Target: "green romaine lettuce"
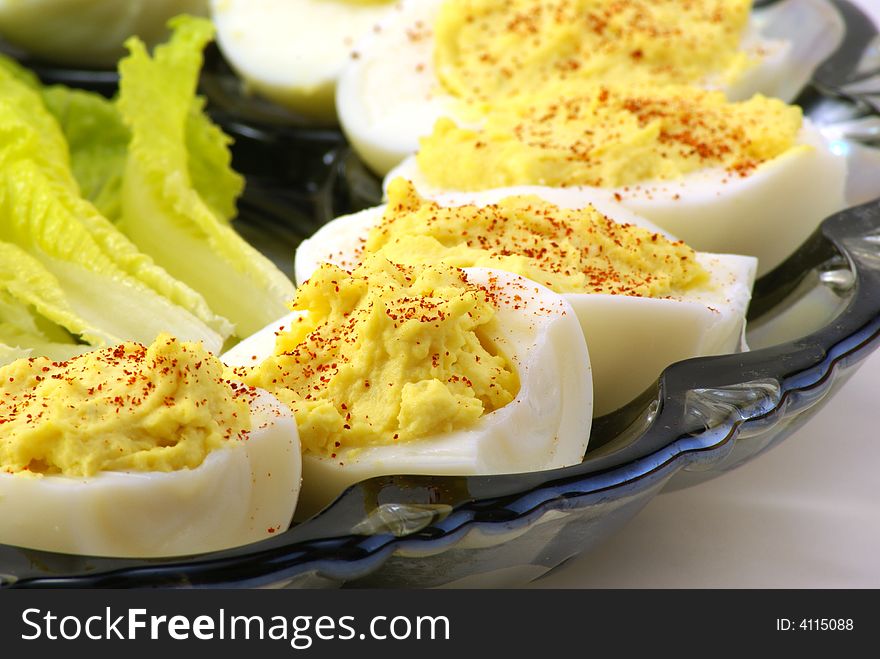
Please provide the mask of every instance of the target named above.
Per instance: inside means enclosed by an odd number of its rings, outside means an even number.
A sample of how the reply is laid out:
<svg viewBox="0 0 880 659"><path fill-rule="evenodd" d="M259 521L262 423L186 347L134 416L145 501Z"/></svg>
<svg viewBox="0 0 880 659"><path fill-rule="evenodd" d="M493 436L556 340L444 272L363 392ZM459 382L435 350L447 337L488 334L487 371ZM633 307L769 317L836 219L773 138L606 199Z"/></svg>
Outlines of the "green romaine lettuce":
<svg viewBox="0 0 880 659"><path fill-rule="evenodd" d="M41 94L46 107L59 124L68 147L73 175L78 183L81 195L94 204L103 217L116 221L121 215L121 199L122 177L130 134L113 102L95 93L58 86L44 88Z"/></svg>
<svg viewBox="0 0 880 659"><path fill-rule="evenodd" d="M31 351L39 355L43 355L55 360L65 360L75 355L93 349L89 345L78 343L69 332L40 315L0 287L0 343L11 349L15 348L30 354ZM11 352L7 353L15 358L23 355ZM0 363L4 363L0 355Z"/></svg>
<svg viewBox="0 0 880 659"><path fill-rule="evenodd" d="M160 331L169 331L188 341L200 339L215 352L234 330L242 337L283 315L294 291L290 281L228 226L244 181L232 168L228 138L204 113L204 101L194 95L202 51L214 30L208 21L183 17L174 21L175 38L151 59L137 39L130 43L131 56L122 64L121 98L114 102L92 93L60 86L44 88L33 74L0 54L0 359L31 352L62 359L91 348L129 339L148 342Z"/></svg>
<svg viewBox="0 0 880 659"><path fill-rule="evenodd" d="M94 326L77 314L69 303L60 282L43 264L19 246L5 242L0 242L0 323L16 327L23 333L42 334L39 318L45 319L44 329L48 323L63 328L71 335L80 337L83 341L96 346L116 342L119 338L109 334L99 327Z"/></svg>
<svg viewBox="0 0 880 659"><path fill-rule="evenodd" d="M196 97L190 107L186 122L185 135L188 158L187 163L192 185L198 194L219 220L227 222L233 219L237 214L236 201L244 189L244 178L231 168L231 153L229 149L232 139L210 120L204 111L204 99Z"/></svg>
<svg viewBox="0 0 880 659"><path fill-rule="evenodd" d="M76 341L73 332L100 342L103 337L95 335L67 304L59 283L38 261L16 246L0 241L0 365L34 354L46 356L54 360L64 360L92 349L90 345Z"/></svg>
<svg viewBox="0 0 880 659"><path fill-rule="evenodd" d="M10 57L0 54L0 72L1 72L30 88L38 91L41 87L41 83L37 75L28 69L24 67Z"/></svg>
<svg viewBox="0 0 880 659"><path fill-rule="evenodd" d="M121 200L122 180L129 142L131 136L115 102L95 93L56 85L40 90L46 107L58 122L67 142L74 176L84 197L93 203L104 217L116 222L121 216ZM211 122L203 110L203 101L196 98L187 117L186 134L189 172L193 186L218 219L228 223L236 214L236 200L243 190L245 180L231 168L230 138Z"/></svg>
<svg viewBox="0 0 880 659"><path fill-rule="evenodd" d="M113 226L94 211L91 205L75 196L76 185L66 163L63 138L58 145L52 133L61 134L53 118L43 110L40 102L28 102L26 88L19 84L18 93L0 94L0 240L16 245L35 259L58 280L68 305L82 324L75 329L59 323L95 346L130 339L150 343L161 330L173 332L183 339L204 341L209 349L220 350L222 337L188 311L162 296L119 267L87 228L87 224ZM0 75L0 92L14 86L11 79Z"/></svg>
<svg viewBox="0 0 880 659"><path fill-rule="evenodd" d="M215 341L214 333L219 334L221 342L233 332L231 323L211 310L203 297L159 267L148 255L144 254L88 201L82 198L78 182L73 173L64 134L53 116L43 105L43 99L50 99L56 112L67 120L66 126L76 141L78 157L72 162L75 169L79 161L81 171L90 162L97 163L100 157L109 158L109 163L116 162L116 169L121 171L126 153L114 153L127 144L128 133L115 110L107 113L106 102L95 102L93 96L75 92L68 94L58 88L46 90L43 96L0 71L0 115L5 118L0 125L0 134L15 135L0 150L0 165L5 169L22 167L18 162L32 163L44 176L39 179L50 189L56 203L67 211L66 217L76 218L80 227L71 226L70 231L86 230L102 254L99 258L107 257L126 274L140 281L159 295L184 308L213 331L206 334L200 328L198 332ZM118 203L121 182L117 181L115 195ZM191 319L185 316L188 331L193 330ZM104 132L101 127L106 121L108 130ZM96 165L94 171L102 168Z"/></svg>
<svg viewBox="0 0 880 659"><path fill-rule="evenodd" d="M203 295L212 309L233 322L238 336L247 336L283 315L295 292L292 283L266 258L217 217L232 210L228 196L232 178L218 178L220 194L206 191L215 171L218 154L225 151L225 138L216 130L192 118L202 115L201 101L194 95L202 59L201 51L214 34L210 21L180 16L171 23L174 32L169 43L157 47L151 58L142 43L134 38L126 42L131 54L120 62L120 90L118 105L131 136L123 179L122 219L119 225L131 240L174 276L186 282Z"/></svg>

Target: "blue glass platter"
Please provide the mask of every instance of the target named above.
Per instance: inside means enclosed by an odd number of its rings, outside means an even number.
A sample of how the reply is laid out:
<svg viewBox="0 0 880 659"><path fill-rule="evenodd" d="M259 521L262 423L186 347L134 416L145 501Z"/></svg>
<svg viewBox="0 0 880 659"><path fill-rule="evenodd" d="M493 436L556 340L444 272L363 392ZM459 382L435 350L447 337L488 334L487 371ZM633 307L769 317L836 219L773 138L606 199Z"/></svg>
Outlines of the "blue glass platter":
<svg viewBox="0 0 880 659"><path fill-rule="evenodd" d="M779 442L811 418L880 343L880 198L880 159L873 148L880 140L880 44L868 18L849 2L834 1L848 33L840 48L814 75L813 82L798 101L808 116L830 133L856 172L850 199L864 202L831 217L781 266L758 281L750 310L751 352L687 360L668 367L653 386L625 408L594 421L589 449L580 465L544 472L478 477L388 476L357 483L320 514L262 542L231 550L183 558L140 560L71 556L0 545L0 586L13 588L182 587L408 587L520 585L538 577L613 534L664 488L693 486L748 461ZM339 130L310 128L282 110L242 95L237 81L216 50L209 54L201 85L214 119L235 137L234 166L248 178L236 228L290 275L295 246L332 217L378 203L382 193L377 179L354 157ZM29 63L47 80L113 93L116 78L110 73L65 70Z"/></svg>

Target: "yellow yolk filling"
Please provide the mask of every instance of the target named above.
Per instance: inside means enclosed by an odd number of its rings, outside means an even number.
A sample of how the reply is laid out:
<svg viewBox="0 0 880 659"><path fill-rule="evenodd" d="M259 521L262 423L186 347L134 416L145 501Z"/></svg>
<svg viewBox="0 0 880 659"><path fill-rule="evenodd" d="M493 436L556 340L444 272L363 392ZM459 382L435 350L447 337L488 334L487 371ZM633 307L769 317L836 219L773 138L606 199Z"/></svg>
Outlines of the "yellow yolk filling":
<svg viewBox="0 0 880 659"><path fill-rule="evenodd" d="M304 451L332 457L342 448L392 444L469 427L483 415L511 402L519 389L518 375L505 358L492 347L498 291L470 284L462 270L438 266L413 269L374 255L350 273L325 263L299 289L291 308L299 314L289 331L278 334L274 355L252 369L237 369L237 374L249 384L269 390L294 411Z"/></svg>
<svg viewBox="0 0 880 659"><path fill-rule="evenodd" d="M583 209L560 208L535 196L511 196L489 206L444 207L420 197L408 181L396 178L389 187L389 202L380 224L371 230L363 248L365 253L380 252L391 260L416 266L437 263L458 267L488 267L513 272L538 282L559 293L597 293L664 298L708 283L709 275L696 260L694 250L680 241L676 242L641 227L616 223L589 206Z"/></svg>
<svg viewBox="0 0 880 659"><path fill-rule="evenodd" d="M0 369L0 470L10 473L57 474L85 478L102 471L172 471L199 466L210 452L231 440L246 439L250 429L249 388L224 381L222 363L198 343L181 342L164 334L148 347L130 342L78 356L66 362L54 362L44 357L18 360Z"/></svg>
<svg viewBox="0 0 880 659"><path fill-rule="evenodd" d="M803 121L800 108L758 95L745 102L729 103L721 93L686 87L626 88L619 86L597 86L574 88L568 83L553 83L538 97L517 97L488 115L483 129L460 128L451 119L439 119L431 135L422 139L417 159L419 167L430 184L444 189L473 190L519 185L622 187L655 180L673 180L700 169L719 167L744 177L762 164L792 149Z"/></svg>
<svg viewBox="0 0 880 659"><path fill-rule="evenodd" d="M559 78L576 81L676 84L724 83L734 80L754 64L739 48L748 20L752 0L544 0L444 0L435 23L435 66L441 83L448 92L468 102L490 102L542 86L545 80Z"/></svg>

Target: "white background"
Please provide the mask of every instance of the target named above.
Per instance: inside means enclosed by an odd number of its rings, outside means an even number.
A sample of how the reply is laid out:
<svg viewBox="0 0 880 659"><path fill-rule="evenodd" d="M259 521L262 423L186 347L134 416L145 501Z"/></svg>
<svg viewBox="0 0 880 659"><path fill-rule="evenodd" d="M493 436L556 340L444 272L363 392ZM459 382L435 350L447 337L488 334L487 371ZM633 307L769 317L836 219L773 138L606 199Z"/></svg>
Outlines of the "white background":
<svg viewBox="0 0 880 659"><path fill-rule="evenodd" d="M594 550L572 560L532 585L545 588L738 588L742 587L847 588L880 588L880 350L867 359L856 374L809 423L778 446L749 463L706 484L657 496L628 526ZM864 9L880 26L880 0L850 0Z"/></svg>

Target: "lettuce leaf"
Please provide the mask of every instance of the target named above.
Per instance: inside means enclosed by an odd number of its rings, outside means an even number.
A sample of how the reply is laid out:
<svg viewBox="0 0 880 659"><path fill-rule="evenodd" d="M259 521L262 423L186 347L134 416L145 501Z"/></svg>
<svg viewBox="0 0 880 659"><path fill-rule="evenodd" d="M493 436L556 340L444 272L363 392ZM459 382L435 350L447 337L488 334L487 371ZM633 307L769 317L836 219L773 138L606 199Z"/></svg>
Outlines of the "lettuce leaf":
<svg viewBox="0 0 880 659"><path fill-rule="evenodd" d="M0 125L0 134L14 135L14 139L0 146L0 165L5 170L19 166L15 161L32 162L45 177L39 179L47 186L56 203L66 211L65 217L73 217L81 227L71 227L71 231L85 230L104 257L108 257L118 269L149 287L157 294L180 306L210 328L210 332L198 331L215 342L215 332L222 341L233 332L231 323L211 310L204 298L185 284L177 280L141 251L88 201L82 198L75 171L79 161L80 170L97 171L106 170L108 165L96 165L89 170L86 163L109 157L121 174L129 134L115 109L100 97L58 88L45 90L43 96L0 71L0 112L5 119ZM55 118L43 105L43 99L50 99L56 112L67 120L66 126L76 141L78 158L70 159L64 133ZM117 181L115 194L118 204L121 181ZM186 325L193 329L191 319L186 316ZM4 175L15 176L12 172L4 171Z"/></svg>
<svg viewBox="0 0 880 659"><path fill-rule="evenodd" d="M0 365L34 354L46 356L54 360L64 360L92 349L90 345L78 342L70 330L76 331L84 326L81 321L65 302L64 295L56 279L35 260L17 246L0 242ZM86 326L82 333L86 337L91 334Z"/></svg>
<svg viewBox="0 0 880 659"><path fill-rule="evenodd" d="M130 135L114 103L95 93L58 86L51 86L42 91L42 97L47 109L58 123L66 141L70 156L72 172L78 184L81 194L95 206L103 217L116 221L121 215L121 199L122 177Z"/></svg>
<svg viewBox="0 0 880 659"><path fill-rule="evenodd" d="M243 191L245 183L244 178L232 169L230 146L232 139L210 120L204 111L204 99L196 96L190 106L185 129L186 146L188 155L187 163L192 185L198 194L219 220L227 222L233 219L237 213L236 201Z"/></svg>
<svg viewBox="0 0 880 659"><path fill-rule="evenodd" d="M103 216L114 222L121 218L121 201L122 181L129 141L131 136L115 102L95 93L56 85L41 90L43 102L59 124L68 145L73 173L83 196L94 204ZM196 98L187 117L186 137L189 173L193 186L218 219L227 222L236 216L236 201L244 187L244 179L231 168L230 138L208 118L203 109L204 100Z"/></svg>
<svg viewBox="0 0 880 659"><path fill-rule="evenodd" d="M77 187L70 170L63 138L54 120L42 107L39 96L10 77L0 74L0 240L17 246L32 257L58 281L67 304L79 321L76 327L60 324L93 345L105 345L127 338L149 343L162 331L169 331L187 340L203 340L209 349L219 350L223 342L221 336L188 311L155 291L119 267L88 228L113 226L76 194ZM106 243L111 237L103 235Z"/></svg>
<svg viewBox="0 0 880 659"><path fill-rule="evenodd" d="M30 350L37 349L38 354L43 354L53 359L66 359L76 354L92 349L89 345L78 343L70 333L38 314L0 287L0 342L11 348ZM43 346L47 351L43 351Z"/></svg>
<svg viewBox="0 0 880 659"><path fill-rule="evenodd" d="M75 189L77 185L70 167L70 159L63 134L54 118L45 110L38 90L16 73L16 69L0 66L0 102L3 106L4 121L0 125L0 167L7 168L19 158L26 157L35 161L52 180Z"/></svg>
<svg viewBox="0 0 880 659"><path fill-rule="evenodd" d="M194 96L202 58L201 51L213 36L213 25L207 20L182 16L172 21L173 34L169 43L157 47L151 58L140 40L133 38L126 43L131 54L120 62L120 90L118 105L131 136L123 179L121 229L141 249L172 274L200 292L213 310L232 321L239 337L247 336L283 315L294 294L293 283L265 257L246 242L217 215L229 213L228 197L205 191L214 170L190 150L211 154L208 158L213 163L227 142L219 132L193 119L194 113L201 115L201 101ZM229 186L229 180L220 179L222 186Z"/></svg>
<svg viewBox="0 0 880 659"><path fill-rule="evenodd" d="M109 334L99 327L94 326L77 314L68 302L65 292L57 278L35 258L15 244L0 241L0 322L17 328L24 333L45 335L38 326L38 316L93 345L104 345L117 342L119 337Z"/></svg>
<svg viewBox="0 0 880 659"><path fill-rule="evenodd" d="M28 87L34 90L39 90L41 87L41 83L37 75L17 62L13 59L1 53L0 54L0 71Z"/></svg>

